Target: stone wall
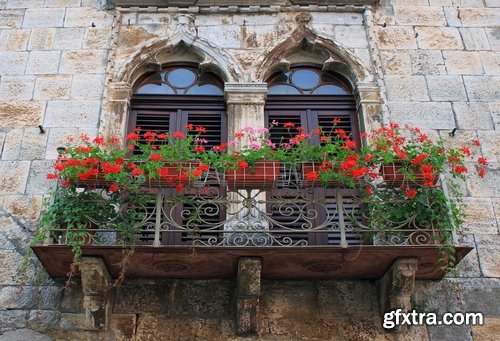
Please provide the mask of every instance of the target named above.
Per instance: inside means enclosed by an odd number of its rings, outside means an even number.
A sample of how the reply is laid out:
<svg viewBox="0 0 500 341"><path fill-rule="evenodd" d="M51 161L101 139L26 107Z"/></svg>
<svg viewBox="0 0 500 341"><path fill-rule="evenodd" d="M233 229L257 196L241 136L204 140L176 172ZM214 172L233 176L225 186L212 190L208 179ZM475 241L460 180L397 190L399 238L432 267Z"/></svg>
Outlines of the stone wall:
<svg viewBox="0 0 500 341"><path fill-rule="evenodd" d="M0 340L13 340L16 334L26 340L248 340L260 338L266 340L334 339L355 340L497 340L500 333L500 233L500 28L500 3L496 0L383 0L374 7L312 5L289 7L286 1L270 7L217 7L105 9L106 0L0 0L0 335ZM368 281L264 281L261 288L258 336L237 336L235 322L235 280L209 280L127 281L120 287L110 290L108 325L104 330L95 330L88 322L83 305L83 293L80 284L64 289L61 283L38 277L40 267L35 259L26 273L29 280L22 281L19 269L27 244L36 228L44 196L52 187L45 177L65 134L108 132L124 133L131 85L144 69L145 61L156 63L168 60L168 46L182 41L193 46L208 63L219 64L230 83L263 83L268 56L278 48L292 47L297 36L331 45L336 55L353 65L360 107L367 128L389 120L422 126L431 137L442 136L451 145L478 137L483 143L480 153L491 161L488 181L466 183L468 205L464 241L475 248L462 262L459 272L440 282L417 281L412 303L422 311L482 311L486 317L485 326L435 327L416 327L393 334L383 332L376 283ZM300 13L308 13L306 22L296 19ZM448 135L456 127L455 136Z"/></svg>

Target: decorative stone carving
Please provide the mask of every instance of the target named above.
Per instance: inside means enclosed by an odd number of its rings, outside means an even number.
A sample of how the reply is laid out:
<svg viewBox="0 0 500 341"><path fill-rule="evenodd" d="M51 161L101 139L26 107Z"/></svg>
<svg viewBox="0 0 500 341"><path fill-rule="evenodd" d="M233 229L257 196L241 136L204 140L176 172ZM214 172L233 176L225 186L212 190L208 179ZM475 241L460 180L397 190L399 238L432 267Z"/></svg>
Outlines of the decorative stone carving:
<svg viewBox="0 0 500 341"><path fill-rule="evenodd" d="M103 329L106 327L107 309L109 298L109 291L110 277L107 269L102 259L93 257L82 257L79 267L81 272L82 291L84 295L83 302L83 306L85 310L86 317L90 325L94 329Z"/></svg>

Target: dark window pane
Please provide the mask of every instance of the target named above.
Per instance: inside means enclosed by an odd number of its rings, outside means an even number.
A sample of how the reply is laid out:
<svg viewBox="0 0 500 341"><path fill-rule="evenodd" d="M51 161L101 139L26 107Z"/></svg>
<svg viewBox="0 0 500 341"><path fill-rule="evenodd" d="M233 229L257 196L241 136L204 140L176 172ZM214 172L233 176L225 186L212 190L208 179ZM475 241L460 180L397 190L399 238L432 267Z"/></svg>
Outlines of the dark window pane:
<svg viewBox="0 0 500 341"><path fill-rule="evenodd" d="M298 89L289 85L275 85L277 86L273 86L268 89L268 94L271 95L300 95L300 93Z"/></svg>
<svg viewBox="0 0 500 341"><path fill-rule="evenodd" d="M315 72L310 70L298 70L292 74L291 80L294 85L300 88L305 89L311 89L315 87L319 84L320 80L320 79L319 75Z"/></svg>
<svg viewBox="0 0 500 341"><path fill-rule="evenodd" d="M173 89L171 87L164 84L160 85L152 84L147 84L143 86L142 86L135 91L135 94L164 94L168 95L171 94L175 94Z"/></svg>
<svg viewBox="0 0 500 341"><path fill-rule="evenodd" d="M168 81L171 85L176 87L183 88L187 87L193 84L196 79L196 77L195 73L190 70L186 69L176 69L168 73L167 77Z"/></svg>
<svg viewBox="0 0 500 341"><path fill-rule="evenodd" d="M322 85L313 91L313 94L320 95L343 95L348 93L341 87L334 85Z"/></svg>
<svg viewBox="0 0 500 341"><path fill-rule="evenodd" d="M213 85L208 84L206 85L196 85L187 90L187 95L203 95L222 96L223 94L223 90Z"/></svg>

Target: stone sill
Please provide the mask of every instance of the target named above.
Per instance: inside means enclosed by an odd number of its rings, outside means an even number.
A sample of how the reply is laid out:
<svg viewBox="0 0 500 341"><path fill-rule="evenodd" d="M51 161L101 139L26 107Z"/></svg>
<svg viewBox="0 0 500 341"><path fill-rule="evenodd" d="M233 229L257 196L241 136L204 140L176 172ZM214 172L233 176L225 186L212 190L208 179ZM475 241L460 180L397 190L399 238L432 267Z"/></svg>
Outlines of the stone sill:
<svg viewBox="0 0 500 341"><path fill-rule="evenodd" d="M148 246L136 246L127 268L126 275L127 279L151 279L174 278L197 279L233 278L237 276L238 260L245 257L256 257L262 259L262 279L380 279L398 258L415 257L418 261L415 278L437 280L443 278L444 274L440 269L438 246L354 246L343 248L335 246L329 247L211 247L169 246L156 247ZM73 252L65 245L37 245L32 248L51 278L64 278L69 271L73 260ZM83 256L97 257L102 259L112 277L116 278L120 272L120 264L123 258L122 246L92 246L83 247ZM456 250L457 263L471 251L472 247L458 246Z"/></svg>

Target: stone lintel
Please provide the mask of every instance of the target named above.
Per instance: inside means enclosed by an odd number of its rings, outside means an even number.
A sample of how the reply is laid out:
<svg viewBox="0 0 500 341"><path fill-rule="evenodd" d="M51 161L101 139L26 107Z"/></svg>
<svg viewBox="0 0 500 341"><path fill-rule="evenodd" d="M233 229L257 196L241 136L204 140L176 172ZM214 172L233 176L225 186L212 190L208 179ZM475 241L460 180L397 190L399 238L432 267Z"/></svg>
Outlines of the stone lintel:
<svg viewBox="0 0 500 341"><path fill-rule="evenodd" d="M109 292L110 276L106 266L101 258L94 257L82 257L79 266L81 273L82 290L84 295L83 306L85 310L85 314L93 330L94 329L104 329L106 325L107 307L109 300Z"/></svg>
<svg viewBox="0 0 500 341"><path fill-rule="evenodd" d="M392 265L384 275L379 282L379 295L381 311L382 316L387 312L399 309L403 311L407 311L411 310L411 295L413 294L415 285L415 276L417 268L418 258L414 257L407 257L402 258L398 258Z"/></svg>
<svg viewBox="0 0 500 341"><path fill-rule="evenodd" d="M259 314L261 279L262 259L255 257L243 257L239 259L238 266L236 297L236 316L237 330L238 334L252 334L257 333Z"/></svg>

